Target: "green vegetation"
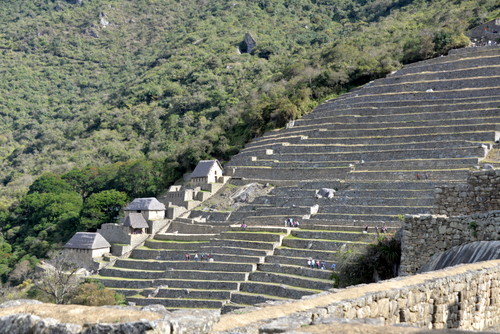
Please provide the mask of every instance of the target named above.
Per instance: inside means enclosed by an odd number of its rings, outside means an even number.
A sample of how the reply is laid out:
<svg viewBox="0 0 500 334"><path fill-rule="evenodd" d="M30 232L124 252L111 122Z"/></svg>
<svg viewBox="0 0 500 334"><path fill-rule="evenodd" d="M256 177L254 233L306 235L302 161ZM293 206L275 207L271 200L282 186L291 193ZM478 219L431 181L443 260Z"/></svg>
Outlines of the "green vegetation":
<svg viewBox="0 0 500 334"><path fill-rule="evenodd" d="M344 287L352 285L375 282L395 277L398 275L398 270L401 254L401 246L400 241L393 237L380 237L377 243L365 248L360 254L349 250L344 253L341 261L337 264L336 271L332 274L332 278L335 282L335 287Z"/></svg>
<svg viewBox="0 0 500 334"><path fill-rule="evenodd" d="M92 229L113 220L116 209L133 197L156 195L199 160L212 157L227 160L252 138L309 112L320 102L400 68L402 63L433 57L466 44L465 30L500 14L497 0L362 0L297 0L201 1L147 0L127 1L111 0L55 1L8 0L0 2L0 133L0 272L3 282L16 264L25 259L30 263L65 242L74 231ZM258 43L250 54L239 52L245 32L250 32Z"/></svg>

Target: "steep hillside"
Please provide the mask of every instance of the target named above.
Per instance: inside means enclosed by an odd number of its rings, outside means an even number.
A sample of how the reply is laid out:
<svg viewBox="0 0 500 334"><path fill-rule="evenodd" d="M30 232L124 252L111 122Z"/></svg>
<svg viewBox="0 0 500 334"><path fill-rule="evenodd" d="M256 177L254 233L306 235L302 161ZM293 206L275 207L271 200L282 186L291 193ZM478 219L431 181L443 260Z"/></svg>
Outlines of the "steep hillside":
<svg viewBox="0 0 500 334"><path fill-rule="evenodd" d="M375 272L381 280L396 275L399 256L397 242L379 239L401 227L404 214L428 214L433 211L435 186L465 182L470 171L479 168L485 163L500 164L488 154L500 138L500 47L457 49L448 55L409 65L383 79L375 80L354 91L321 104L311 113L292 123L285 129L271 131L251 142L227 164L234 185L257 183L275 185L273 189L232 211L217 211L212 208L192 210L189 216L175 219L167 233L160 233L132 252L130 258L118 260L113 266L101 271L99 279L107 286L126 294L129 300L141 305L160 303L170 308L220 308L227 311L267 301L279 303L286 299L296 299L326 290L339 283L338 269L330 271L332 262L340 267L350 260L349 254L360 253L378 244L381 256L367 259L357 268L349 267L347 284L371 281ZM214 261L185 261L184 254L211 254ZM300 222L299 227L285 224L290 219ZM319 264L308 266L308 259L315 259Z"/></svg>
<svg viewBox="0 0 500 334"><path fill-rule="evenodd" d="M450 2L446 1L313 1L309 0L251 1L151 1L85 0L84 1L1 1L0 68L0 193L4 207L23 194L35 176L47 171L64 172L73 168L148 158L167 163L166 181L171 181L200 158L211 156L227 159L253 136L308 112L320 101L349 87L381 76L399 67L402 62L430 57L467 42L462 34L466 29L498 13L498 3L492 0ZM246 32L250 32L258 44L251 54L237 53Z"/></svg>

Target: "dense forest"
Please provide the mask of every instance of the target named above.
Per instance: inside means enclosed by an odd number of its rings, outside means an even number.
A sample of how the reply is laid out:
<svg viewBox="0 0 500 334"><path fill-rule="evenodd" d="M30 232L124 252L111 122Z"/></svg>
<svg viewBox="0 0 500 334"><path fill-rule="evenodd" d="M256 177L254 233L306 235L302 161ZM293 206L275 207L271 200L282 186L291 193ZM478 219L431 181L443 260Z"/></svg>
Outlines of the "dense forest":
<svg viewBox="0 0 500 334"><path fill-rule="evenodd" d="M6 0L0 2L0 250L0 276L4 282L23 258L33 263L64 242L77 230L92 230L104 222L113 220L120 207L133 197L156 195L201 159L213 157L226 161L250 139L311 111L320 102L400 68L403 64L444 54L450 49L468 44L466 30L500 15L498 0L214 0ZM242 42L247 32L257 41L251 51Z"/></svg>

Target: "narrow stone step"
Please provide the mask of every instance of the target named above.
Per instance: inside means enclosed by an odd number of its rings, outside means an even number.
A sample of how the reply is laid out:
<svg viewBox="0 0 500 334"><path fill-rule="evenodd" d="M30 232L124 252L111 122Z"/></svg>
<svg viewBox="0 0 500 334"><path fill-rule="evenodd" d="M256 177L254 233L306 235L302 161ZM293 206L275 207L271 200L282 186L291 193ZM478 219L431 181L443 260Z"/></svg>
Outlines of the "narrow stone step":
<svg viewBox="0 0 500 334"><path fill-rule="evenodd" d="M212 244L209 246L205 246L200 248L200 250L208 254L213 254L214 259L220 259L218 260L223 261L221 257L216 257L215 258L216 254L220 254L240 256L248 256L254 259L257 257L263 257L268 254L269 250L255 249L247 248L243 248L236 245L234 246Z"/></svg>
<svg viewBox="0 0 500 334"><path fill-rule="evenodd" d="M285 265L274 263L264 263L258 265L259 271L266 272L297 276L313 278L325 280L331 280L332 270L312 269L307 266L307 261L303 261L300 266L290 265ZM326 268L328 269L331 267L327 264L331 264L331 263L326 263Z"/></svg>
<svg viewBox="0 0 500 334"><path fill-rule="evenodd" d="M210 299L225 300L229 300L231 296L231 290L213 290L191 289L181 289L169 288L167 289L159 289L155 297L160 298L177 298L200 299ZM144 296L146 297L152 293L153 293L154 289L149 289L144 291Z"/></svg>
<svg viewBox="0 0 500 334"><path fill-rule="evenodd" d="M257 231L253 230L237 231L231 230L233 231L224 232L220 235L222 240L230 239L235 240L248 240L255 241L270 242L274 243L276 242L280 242L284 234L276 234L270 231L269 232L265 231Z"/></svg>
<svg viewBox="0 0 500 334"><path fill-rule="evenodd" d="M146 305L159 304L165 306L168 310L181 308L212 309L220 309L226 301L224 300L198 299L190 299L168 298L146 298L128 297L127 301L135 303L135 305L145 306Z"/></svg>
<svg viewBox="0 0 500 334"><path fill-rule="evenodd" d="M185 233L159 233L154 236L154 240L165 241L208 241L213 238L219 235L220 234L212 233L211 234L205 233L193 233L189 234Z"/></svg>
<svg viewBox="0 0 500 334"><path fill-rule="evenodd" d="M145 242L145 246L152 249L179 250L190 250L199 248L202 245L208 244L208 241L188 241L190 242L184 241L185 242L178 241L162 240L150 239Z"/></svg>
<svg viewBox="0 0 500 334"><path fill-rule="evenodd" d="M249 241L241 240L234 240L226 239L222 240L218 239L215 239L210 242L210 247L216 246L233 247L250 249L259 250L266 250L268 251L274 249L274 242Z"/></svg>
<svg viewBox="0 0 500 334"><path fill-rule="evenodd" d="M374 233L352 232L329 231L319 230L306 230L302 229L295 230L291 232L291 236L303 239L320 239L324 240L347 241L355 241L372 242L376 242L378 234Z"/></svg>
<svg viewBox="0 0 500 334"><path fill-rule="evenodd" d="M278 283L251 282L242 282L240 286L240 291L245 292L256 294L268 295L286 298L299 299L303 296L310 295L322 292L322 290L307 289L303 289Z"/></svg>
<svg viewBox="0 0 500 334"><path fill-rule="evenodd" d="M202 261L194 261L192 256L190 261L185 260L181 261L141 260L139 259L118 259L114 266L118 268L145 270L166 270L170 269L189 270L201 270L241 272L249 272L255 270L255 265L247 263L216 262Z"/></svg>
<svg viewBox="0 0 500 334"><path fill-rule="evenodd" d="M152 279L156 280L161 279L183 279L181 280L198 279L203 278L204 280L221 281L244 281L247 276L246 272L211 271L207 270L206 271L198 270L163 270L159 271L145 270L135 270L112 267L110 268L105 268L100 271L101 275L108 277L116 277L134 279Z"/></svg>
<svg viewBox="0 0 500 334"><path fill-rule="evenodd" d="M284 247L304 249L325 250L334 251L343 250L355 250L360 249L366 247L370 243L364 242L355 242L339 240L340 241L328 240L321 240L301 239L295 238L291 239L287 238L283 240L283 245Z"/></svg>
<svg viewBox="0 0 500 334"><path fill-rule="evenodd" d="M289 298L282 298L275 296L259 294L250 293L246 292L234 292L231 294L231 298L230 302L235 304L244 305L253 305L257 304L264 303L271 300L274 301L287 301Z"/></svg>
<svg viewBox="0 0 500 334"><path fill-rule="evenodd" d="M395 206L391 206L388 202L388 205L380 206L352 205L346 205L326 206L320 207L318 214L313 217L318 218L326 214L360 214L358 215L366 214L389 215L396 215L401 213L410 214L429 213L432 207L426 206L421 207Z"/></svg>
<svg viewBox="0 0 500 334"><path fill-rule="evenodd" d="M296 287L319 290L327 290L333 287L333 281L321 279L311 278L304 277L286 274L282 274L267 272L258 272L251 273L249 279L250 282L257 282L282 284Z"/></svg>

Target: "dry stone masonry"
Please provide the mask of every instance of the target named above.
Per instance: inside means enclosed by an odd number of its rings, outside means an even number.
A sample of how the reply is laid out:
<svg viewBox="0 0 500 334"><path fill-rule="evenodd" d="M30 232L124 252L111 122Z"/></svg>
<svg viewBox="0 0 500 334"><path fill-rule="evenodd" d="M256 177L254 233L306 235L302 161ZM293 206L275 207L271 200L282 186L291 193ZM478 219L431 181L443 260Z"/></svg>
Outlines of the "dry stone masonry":
<svg viewBox="0 0 500 334"><path fill-rule="evenodd" d="M438 214L443 214L451 216L460 215L466 215L474 213L496 210L500 210L500 170L487 170L483 171L470 173L466 184L452 185L448 185L436 188L436 203L433 211Z"/></svg>

